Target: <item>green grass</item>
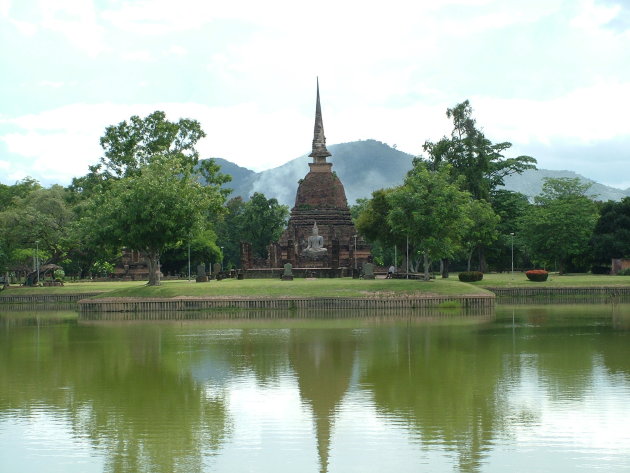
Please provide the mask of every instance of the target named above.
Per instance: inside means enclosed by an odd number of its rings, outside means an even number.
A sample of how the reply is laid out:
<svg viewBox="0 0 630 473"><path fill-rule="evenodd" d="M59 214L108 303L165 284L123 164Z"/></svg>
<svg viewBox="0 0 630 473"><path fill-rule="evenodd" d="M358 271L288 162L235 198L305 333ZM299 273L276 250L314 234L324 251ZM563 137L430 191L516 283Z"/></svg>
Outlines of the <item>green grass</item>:
<svg viewBox="0 0 630 473"><path fill-rule="evenodd" d="M190 283L186 281L166 281L157 287L139 286L135 285L105 293L100 297L152 297L169 298L179 296L202 297L310 297L318 298L327 297L345 298L409 296L438 295L480 294L487 293L483 288L471 286L454 279L425 282L416 280L387 280L383 279L367 280L344 278L340 279L295 279L291 281L281 281L277 279L257 279L212 281L205 283Z"/></svg>
<svg viewBox="0 0 630 473"><path fill-rule="evenodd" d="M484 294L487 287L567 287L630 286L630 276L615 276L580 274L560 275L551 272L547 282L530 282L523 273L519 273L485 274L483 280L475 283L460 283L455 273L445 280L438 278L429 282L414 280L388 280L384 279L366 280L348 278L282 281L278 279L257 279L212 281L205 283L188 282L187 280L163 281L160 287L148 287L144 281L88 282L67 283L62 287L45 287L31 288L14 286L0 293L0 297L24 294L69 294L104 291L100 297L153 297L168 298L180 296L199 297L344 297L377 297Z"/></svg>
<svg viewBox="0 0 630 473"><path fill-rule="evenodd" d="M485 274L483 280L470 284L480 287L503 287L507 288L512 287L587 287L610 286L630 287L630 276L595 275L582 273L576 274L559 275L558 273L550 273L547 281L543 282L533 282L528 280L524 272L515 272L513 276L509 273L491 274Z"/></svg>
<svg viewBox="0 0 630 473"><path fill-rule="evenodd" d="M112 282L95 282L83 281L81 282L66 282L64 286L42 287L10 286L6 289L0 292L0 298L6 296L36 294L73 294L90 292L107 291L129 287L130 285L143 286L147 283L139 280L134 282L128 281L124 282L120 281Z"/></svg>

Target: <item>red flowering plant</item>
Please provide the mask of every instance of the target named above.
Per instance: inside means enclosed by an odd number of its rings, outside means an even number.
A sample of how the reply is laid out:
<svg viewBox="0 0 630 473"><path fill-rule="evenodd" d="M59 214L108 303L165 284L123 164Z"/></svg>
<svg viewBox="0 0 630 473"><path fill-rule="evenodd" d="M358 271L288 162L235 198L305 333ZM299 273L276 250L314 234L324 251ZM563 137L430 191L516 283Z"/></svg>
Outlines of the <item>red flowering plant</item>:
<svg viewBox="0 0 630 473"><path fill-rule="evenodd" d="M543 282L547 280L548 276L548 272L545 270L540 269L536 269L534 270L530 270L525 273L527 277L530 281L539 282Z"/></svg>

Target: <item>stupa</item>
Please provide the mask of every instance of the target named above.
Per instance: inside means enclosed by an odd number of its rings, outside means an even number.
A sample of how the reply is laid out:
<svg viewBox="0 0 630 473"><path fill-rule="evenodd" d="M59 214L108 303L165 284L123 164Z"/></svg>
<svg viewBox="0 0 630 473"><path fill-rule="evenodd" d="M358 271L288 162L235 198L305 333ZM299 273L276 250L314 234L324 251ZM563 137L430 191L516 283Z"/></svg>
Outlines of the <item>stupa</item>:
<svg viewBox="0 0 630 473"><path fill-rule="evenodd" d="M332 168L332 164L326 160L332 155L327 149L322 116L318 81L317 90L314 135L310 156L314 160L309 164L310 170L300 182L296 193L295 204L291 211L287 227L279 241L270 245L267 268L280 268L287 263L291 263L297 275L311 275L321 277L338 277L350 275L355 270L360 270L363 263L371 259L370 247L358 234L352 221L343 184ZM251 259L246 247L241 259L244 269L252 269Z"/></svg>

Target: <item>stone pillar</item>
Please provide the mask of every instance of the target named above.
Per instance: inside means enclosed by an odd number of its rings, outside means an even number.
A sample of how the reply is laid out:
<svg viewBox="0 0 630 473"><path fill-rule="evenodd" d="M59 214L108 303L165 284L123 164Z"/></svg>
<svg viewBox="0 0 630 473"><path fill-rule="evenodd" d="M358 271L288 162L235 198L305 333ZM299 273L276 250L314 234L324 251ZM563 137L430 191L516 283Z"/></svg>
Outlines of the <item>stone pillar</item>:
<svg viewBox="0 0 630 473"><path fill-rule="evenodd" d="M268 264L269 268L277 268L282 267L281 256L281 248L279 243L275 242L270 244L268 248L269 258Z"/></svg>
<svg viewBox="0 0 630 473"><path fill-rule="evenodd" d="M339 264L340 248L339 240L333 238L331 246L330 259L330 267L334 269L338 269L339 268Z"/></svg>
<svg viewBox="0 0 630 473"><path fill-rule="evenodd" d="M287 243L287 262L291 264L292 266L296 266L297 265L297 261L295 249L293 240L288 240Z"/></svg>
<svg viewBox="0 0 630 473"><path fill-rule="evenodd" d="M253 267L252 258L252 253L251 244L247 242L240 242L240 257L242 269L250 269Z"/></svg>

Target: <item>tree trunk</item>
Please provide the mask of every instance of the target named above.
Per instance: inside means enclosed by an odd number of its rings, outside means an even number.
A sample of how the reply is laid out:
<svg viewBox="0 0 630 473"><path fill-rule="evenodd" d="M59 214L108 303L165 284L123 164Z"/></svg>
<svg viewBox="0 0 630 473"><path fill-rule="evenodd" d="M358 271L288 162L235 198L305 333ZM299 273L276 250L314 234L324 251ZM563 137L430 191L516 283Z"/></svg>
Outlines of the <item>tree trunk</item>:
<svg viewBox="0 0 630 473"><path fill-rule="evenodd" d="M448 278L449 276L449 259L447 258L442 258L441 261L441 277L444 278Z"/></svg>
<svg viewBox="0 0 630 473"><path fill-rule="evenodd" d="M474 250L473 248L468 254L467 267L467 271L470 272L471 270L471 262Z"/></svg>
<svg viewBox="0 0 630 473"><path fill-rule="evenodd" d="M479 246L479 271L485 274L487 271L487 264L485 254L485 250L483 246Z"/></svg>
<svg viewBox="0 0 630 473"><path fill-rule="evenodd" d="M428 255L429 254L425 252L423 253L424 269L424 280L429 282L430 278L430 267L431 261Z"/></svg>
<svg viewBox="0 0 630 473"><path fill-rule="evenodd" d="M160 284L159 260L160 254L156 250L151 252L147 252L146 261L147 259L149 273L148 280L148 286L159 286Z"/></svg>

